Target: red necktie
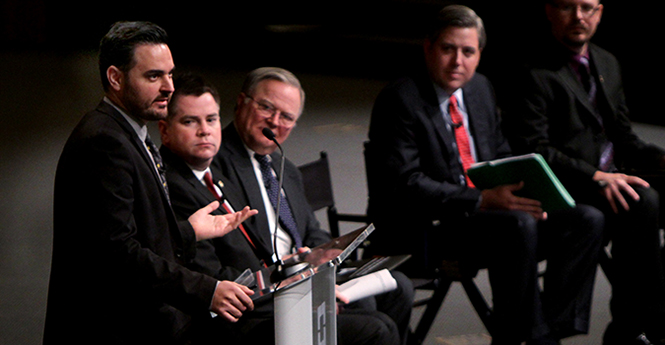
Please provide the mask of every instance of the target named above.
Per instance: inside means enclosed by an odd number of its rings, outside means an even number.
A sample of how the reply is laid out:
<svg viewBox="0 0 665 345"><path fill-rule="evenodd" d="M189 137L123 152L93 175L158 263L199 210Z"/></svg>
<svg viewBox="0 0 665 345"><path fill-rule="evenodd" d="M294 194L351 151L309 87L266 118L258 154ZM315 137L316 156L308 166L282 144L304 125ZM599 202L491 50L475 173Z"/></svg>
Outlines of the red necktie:
<svg viewBox="0 0 665 345"><path fill-rule="evenodd" d="M222 197L216 190L214 186L210 172L206 172L204 176L204 181L207 187L220 203L224 210L229 214L233 213L229 206L227 205L226 201ZM238 227L246 238L252 247L256 248L253 242L249 236L244 228L242 222Z"/></svg>
<svg viewBox="0 0 665 345"><path fill-rule="evenodd" d="M461 112L459 110L456 97L454 95L449 98L449 112L451 116L453 124L455 137L460 157L465 175L466 177L466 172L474 161L471 151L468 134L464 126ZM475 187L467 175L466 179L468 187Z"/></svg>

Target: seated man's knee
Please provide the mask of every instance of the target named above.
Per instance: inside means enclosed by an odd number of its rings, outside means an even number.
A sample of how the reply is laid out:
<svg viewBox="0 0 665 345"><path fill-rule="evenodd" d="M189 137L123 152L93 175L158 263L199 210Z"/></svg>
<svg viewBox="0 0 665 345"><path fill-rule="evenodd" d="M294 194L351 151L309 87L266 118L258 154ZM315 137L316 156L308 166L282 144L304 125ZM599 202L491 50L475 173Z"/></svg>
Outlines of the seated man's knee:
<svg viewBox="0 0 665 345"><path fill-rule="evenodd" d="M531 215L525 212L510 212L508 217L506 219L505 229L500 229L509 233L513 233L526 243L534 246L537 244L538 232L538 221Z"/></svg>
<svg viewBox="0 0 665 345"><path fill-rule="evenodd" d="M635 191L637 192L640 197L639 201L635 203L646 212L658 212L659 208L659 194L656 190L652 188L634 187Z"/></svg>
<svg viewBox="0 0 665 345"><path fill-rule="evenodd" d="M338 343L341 345L349 344L360 345L376 345L391 344L398 345L400 342L400 336L396 324L388 317L377 311L372 313L347 313L338 316Z"/></svg>
<svg viewBox="0 0 665 345"><path fill-rule="evenodd" d="M601 238L604 231L605 223L605 216L602 211L593 206L578 204L575 210L577 215L574 219L570 219L570 221L574 222L577 227L578 228L586 230L590 236Z"/></svg>

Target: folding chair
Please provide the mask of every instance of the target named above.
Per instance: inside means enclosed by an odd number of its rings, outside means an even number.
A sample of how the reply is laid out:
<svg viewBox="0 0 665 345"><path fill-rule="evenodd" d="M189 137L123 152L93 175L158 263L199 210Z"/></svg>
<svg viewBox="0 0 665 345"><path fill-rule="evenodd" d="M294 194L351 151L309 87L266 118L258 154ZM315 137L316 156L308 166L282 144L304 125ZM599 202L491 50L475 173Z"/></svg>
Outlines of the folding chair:
<svg viewBox="0 0 665 345"><path fill-rule="evenodd" d="M491 309L473 280L476 276L479 269L468 265L461 261L446 260L442 264L435 278L431 279L412 278L413 286L419 290L433 290L431 297L421 299L414 302L414 307L425 306L425 310L415 330L409 338L411 344L422 344L453 282L460 282L481 320L490 333L492 328ZM321 151L319 159L299 166L303 181L307 198L314 212L327 207L328 221L332 237L339 237L339 222L369 223L371 219L365 214L338 213L335 204L332 186L329 162L327 152ZM368 143L365 143L365 150L367 150Z"/></svg>
<svg viewBox="0 0 665 345"><path fill-rule="evenodd" d="M366 214L338 213L335 204L333 193L332 183L327 153L321 150L319 159L302 165L298 167L302 175L307 199L314 212L327 207L327 214L329 227L332 237L340 237L339 222L349 222L369 224L369 220Z"/></svg>

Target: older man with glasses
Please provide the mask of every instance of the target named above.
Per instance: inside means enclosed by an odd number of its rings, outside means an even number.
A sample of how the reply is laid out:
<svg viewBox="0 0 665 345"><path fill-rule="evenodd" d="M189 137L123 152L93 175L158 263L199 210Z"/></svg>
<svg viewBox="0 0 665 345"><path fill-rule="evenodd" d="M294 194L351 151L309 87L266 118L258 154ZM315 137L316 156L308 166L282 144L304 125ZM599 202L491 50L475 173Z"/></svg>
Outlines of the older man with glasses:
<svg viewBox="0 0 665 345"><path fill-rule="evenodd" d="M321 228L306 199L300 174L296 166L288 160L284 160L283 188L279 190L279 179L282 156L276 151L278 147L275 141L281 144L286 141L303 111L305 95L298 79L290 72L280 68L266 67L250 71L237 98L234 121L224 129L222 145L211 166L215 170L219 170L226 178L229 184L239 190L237 205L255 205L259 213L254 221L246 222L244 226L256 249L257 255L236 255L227 252L223 264L241 269L249 267L261 259L266 263L284 257L304 247L313 247L330 241L330 234ZM343 306L337 320L339 344L405 344L413 299L413 288L409 279L401 273L393 273L399 288L390 292ZM267 128L274 134L274 141L263 133ZM281 193L281 201L278 209L276 199ZM259 257L261 253L268 253L269 258ZM233 246L228 246L229 251L238 250ZM275 222L279 208L279 224ZM274 237L277 243L273 249Z"/></svg>

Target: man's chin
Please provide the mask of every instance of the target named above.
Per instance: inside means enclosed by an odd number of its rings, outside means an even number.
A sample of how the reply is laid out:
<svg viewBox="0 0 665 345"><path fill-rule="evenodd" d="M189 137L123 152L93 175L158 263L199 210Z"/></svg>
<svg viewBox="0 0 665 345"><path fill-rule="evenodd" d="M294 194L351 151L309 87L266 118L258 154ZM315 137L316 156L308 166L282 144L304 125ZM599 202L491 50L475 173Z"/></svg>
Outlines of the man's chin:
<svg viewBox="0 0 665 345"><path fill-rule="evenodd" d="M149 109L141 114L141 118L146 121L157 121L162 120L166 118L168 114L166 108L158 110L150 109Z"/></svg>
<svg viewBox="0 0 665 345"><path fill-rule="evenodd" d="M571 47L574 48L581 48L589 42L588 37L588 35L584 34L571 34L573 35L569 35L566 39L566 44Z"/></svg>

